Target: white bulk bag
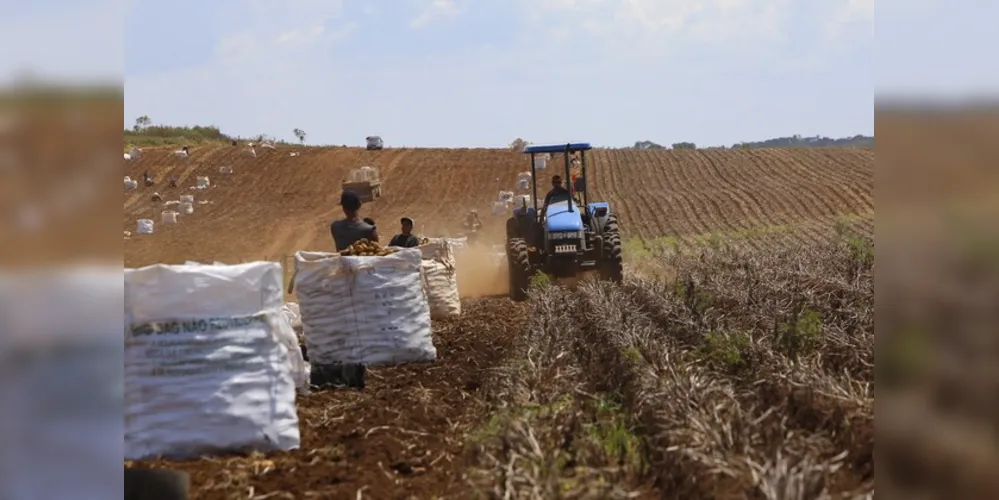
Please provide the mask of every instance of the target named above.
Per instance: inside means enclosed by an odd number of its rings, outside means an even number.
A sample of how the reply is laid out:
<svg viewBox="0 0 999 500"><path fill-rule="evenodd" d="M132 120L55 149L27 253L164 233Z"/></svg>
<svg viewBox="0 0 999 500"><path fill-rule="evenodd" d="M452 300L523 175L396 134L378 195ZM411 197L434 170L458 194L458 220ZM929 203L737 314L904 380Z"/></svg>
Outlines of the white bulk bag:
<svg viewBox="0 0 999 500"><path fill-rule="evenodd" d="M0 440L3 444L3 465L0 469L0 489L6 499L54 499L97 500L113 498L121 494L121 475L114 476L106 465L122 458L123 353L118 329L122 326L115 313L123 301L122 268L75 264L39 267L29 270L6 269L0 276L0 301L3 305L3 374L0 379Z"/></svg>
<svg viewBox="0 0 999 500"><path fill-rule="evenodd" d="M189 203L193 204L195 200L195 199L194 195L188 194L183 194L179 196L179 201L182 203Z"/></svg>
<svg viewBox="0 0 999 500"><path fill-rule="evenodd" d="M160 455L173 459L187 459L209 454L243 451L272 451L297 449L301 443L295 402L297 385L305 385L308 372L291 326L283 312L282 268L275 262L254 262L236 265L158 265L125 270L125 420L125 459L145 459Z"/></svg>
<svg viewBox="0 0 999 500"><path fill-rule="evenodd" d="M537 170L542 170L546 169L547 165L547 158L543 156L536 156L534 160L534 168Z"/></svg>
<svg viewBox="0 0 999 500"><path fill-rule="evenodd" d="M177 224L177 219L178 213L175 211L170 211L169 210L161 212L161 222L165 224Z"/></svg>
<svg viewBox="0 0 999 500"><path fill-rule="evenodd" d="M446 238L436 237L438 238L428 238L428 242L420 245L418 248L420 249L422 259L427 260L436 259L444 261L453 261L453 255L451 246Z"/></svg>
<svg viewBox="0 0 999 500"><path fill-rule="evenodd" d="M136 232L139 234L152 234L154 231L154 221L150 219L138 219L137 222L137 227Z"/></svg>
<svg viewBox="0 0 999 500"><path fill-rule="evenodd" d="M205 189L210 187L210 182L209 177L205 176L198 176L197 179L197 189Z"/></svg>
<svg viewBox="0 0 999 500"><path fill-rule="evenodd" d="M282 310L292 327L297 328L301 327L301 316L299 304L295 302L287 302L282 306Z"/></svg>
<svg viewBox="0 0 999 500"><path fill-rule="evenodd" d="M515 193L511 191L500 191L497 200L499 201L506 202L513 201Z"/></svg>
<svg viewBox="0 0 999 500"><path fill-rule="evenodd" d="M388 365L436 360L436 349L432 341L430 310L421 277L421 251L416 248L406 248L387 256L342 256L334 253L296 252L293 285L298 298L305 339L310 359L314 364L359 363L370 365Z"/></svg>
<svg viewBox="0 0 999 500"><path fill-rule="evenodd" d="M455 262L457 255L467 248L467 237L453 238L444 238L439 237L435 238L428 238L428 242L419 246L424 260L432 259L436 259L444 261Z"/></svg>
<svg viewBox="0 0 999 500"><path fill-rule="evenodd" d="M422 267L425 290L432 319L441 319L460 316L461 312L460 294L458 288L455 264L453 258L437 259L423 260Z"/></svg>
<svg viewBox="0 0 999 500"><path fill-rule="evenodd" d="M137 182L136 180L126 179L124 182L124 188L129 190L136 189L137 187Z"/></svg>
<svg viewBox="0 0 999 500"><path fill-rule="evenodd" d="M514 208L521 208L525 206L532 207L532 201L530 195L518 195L514 198L513 205Z"/></svg>
<svg viewBox="0 0 999 500"><path fill-rule="evenodd" d="M493 203L492 212L493 215L506 215L508 208L506 202L498 201Z"/></svg>
<svg viewBox="0 0 999 500"><path fill-rule="evenodd" d="M467 237L461 237L459 238L447 238L447 240L451 246L452 250L455 254L459 254L468 247L468 241Z"/></svg>
<svg viewBox="0 0 999 500"><path fill-rule="evenodd" d="M182 214L191 214L194 212L194 208L192 203L185 202L181 202L179 206Z"/></svg>

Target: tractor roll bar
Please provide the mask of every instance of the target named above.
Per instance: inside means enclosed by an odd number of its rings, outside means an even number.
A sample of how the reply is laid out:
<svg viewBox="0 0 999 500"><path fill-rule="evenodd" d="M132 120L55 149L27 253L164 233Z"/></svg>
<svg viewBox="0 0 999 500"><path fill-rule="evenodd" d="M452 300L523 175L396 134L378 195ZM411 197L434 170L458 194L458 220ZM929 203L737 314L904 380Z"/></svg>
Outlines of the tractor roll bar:
<svg viewBox="0 0 999 500"><path fill-rule="evenodd" d="M570 194L570 198L567 203L569 212L572 212L574 203L571 195L572 191L571 180L570 158L569 154L571 149L571 143L567 143L563 152L564 158L564 169L565 173L563 178L568 191Z"/></svg>
<svg viewBox="0 0 999 500"><path fill-rule="evenodd" d="M531 152L530 155L531 161L533 194L532 198L535 211L535 217L538 217L537 194L536 169L535 168L535 158L536 156L534 152Z"/></svg>

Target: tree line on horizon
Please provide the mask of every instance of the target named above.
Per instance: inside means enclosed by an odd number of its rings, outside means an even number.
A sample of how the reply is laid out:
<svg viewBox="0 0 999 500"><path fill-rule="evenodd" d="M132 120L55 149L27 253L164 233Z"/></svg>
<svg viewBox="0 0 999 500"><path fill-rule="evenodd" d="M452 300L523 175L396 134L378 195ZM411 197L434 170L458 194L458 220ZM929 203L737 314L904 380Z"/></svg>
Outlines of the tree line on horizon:
<svg viewBox="0 0 999 500"><path fill-rule="evenodd" d="M773 138L760 141L750 141L737 143L730 146L715 146L704 148L700 148L693 142L680 142L671 144L670 148L648 140L638 141L629 149L741 149L766 148L799 148L822 147L874 147L874 137L859 134L851 137L839 138L832 138L821 136L804 137L797 134L793 136Z"/></svg>
<svg viewBox="0 0 999 500"><path fill-rule="evenodd" d="M234 137L224 133L217 126L184 126L154 125L147 115L137 118L133 127L124 131L125 142L137 146L177 144L184 142L194 145L210 142L225 142L249 140L260 142L270 138L264 134L251 138ZM806 147L872 147L874 143L874 136L857 135L844 138L832 138L821 136L804 137L799 135L774 138L760 141L739 142L728 147L724 146L699 147L693 142L674 142L668 147L649 140L636 141L632 147L600 149L692 150L703 149L795 148ZM532 143L521 138L517 138L508 145L512 150L520 150ZM293 133L302 145L305 141L306 132L299 128L294 128ZM284 141L273 141L280 144L289 144Z"/></svg>

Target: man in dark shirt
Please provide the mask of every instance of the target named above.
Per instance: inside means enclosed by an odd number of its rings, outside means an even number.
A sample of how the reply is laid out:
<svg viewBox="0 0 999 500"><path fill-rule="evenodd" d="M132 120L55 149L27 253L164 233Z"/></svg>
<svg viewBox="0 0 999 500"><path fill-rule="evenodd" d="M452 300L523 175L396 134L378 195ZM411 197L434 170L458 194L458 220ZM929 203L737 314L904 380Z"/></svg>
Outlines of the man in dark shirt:
<svg viewBox="0 0 999 500"><path fill-rule="evenodd" d="M402 232L394 237L389 244L389 246L393 246L406 248L419 247L419 240L412 232L414 221L410 218L404 216L401 220L401 230Z"/></svg>
<svg viewBox="0 0 999 500"><path fill-rule="evenodd" d="M378 236L374 226L363 221L359 217L359 210L362 204L357 194L352 191L347 190L342 193L340 202L345 218L332 222L330 228L337 252L343 251L356 242L362 239L377 242Z"/></svg>
<svg viewBox="0 0 999 500"><path fill-rule="evenodd" d="M552 179L552 189L546 194L543 205L542 214L546 213L547 208L554 197L561 196L568 198L570 195L569 191L564 188L561 176L555 175Z"/></svg>

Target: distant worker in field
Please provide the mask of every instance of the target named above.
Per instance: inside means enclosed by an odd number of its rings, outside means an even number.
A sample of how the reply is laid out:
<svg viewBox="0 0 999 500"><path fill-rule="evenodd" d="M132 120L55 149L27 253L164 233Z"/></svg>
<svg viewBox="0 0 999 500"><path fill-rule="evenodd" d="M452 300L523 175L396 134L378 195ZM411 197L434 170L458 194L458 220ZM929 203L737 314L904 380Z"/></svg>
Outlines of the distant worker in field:
<svg viewBox="0 0 999 500"><path fill-rule="evenodd" d="M330 228L337 252L342 251L361 239L367 239L374 242L378 242L378 236L374 225L366 223L359 218L359 211L362 204L358 195L352 191L346 190L342 193L340 202L345 218L331 223Z"/></svg>
<svg viewBox="0 0 999 500"><path fill-rule="evenodd" d="M419 239L414 235L412 233L414 222L410 217L403 217L401 220L401 233L396 235L390 242L388 246L393 246L407 248L419 247Z"/></svg>
<svg viewBox="0 0 999 500"><path fill-rule="evenodd" d="M553 198L561 196L565 197L569 197L571 196L568 190L563 187L563 181L561 175L554 175L552 178L552 189L546 194L543 205L542 213L546 213L547 209Z"/></svg>
<svg viewBox="0 0 999 500"><path fill-rule="evenodd" d="M469 230L476 230L481 228L482 224L479 218L478 214L476 210L471 210L466 217L464 224L464 227Z"/></svg>

